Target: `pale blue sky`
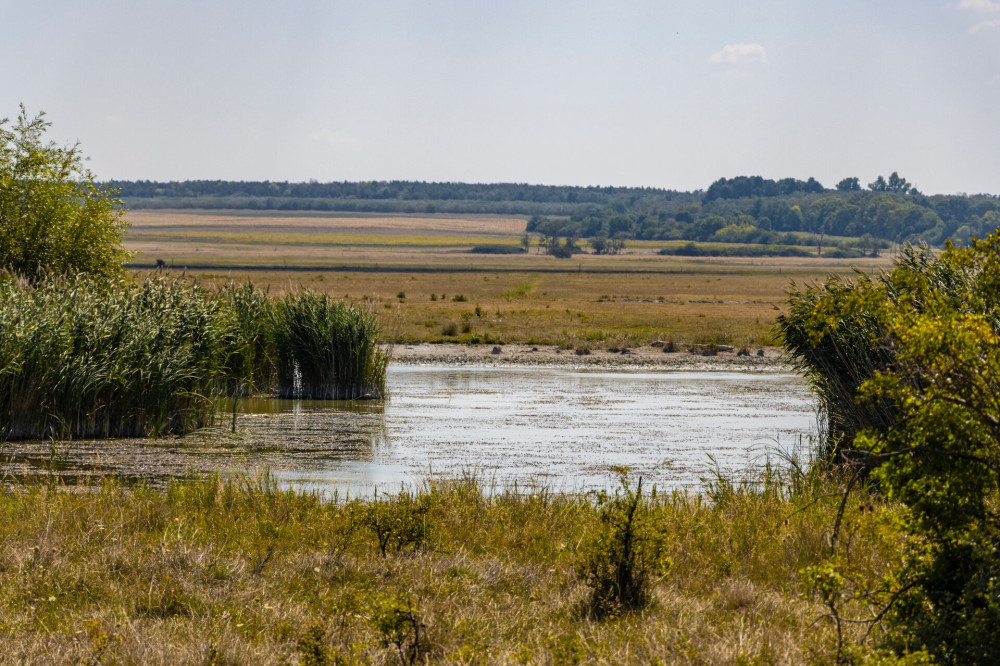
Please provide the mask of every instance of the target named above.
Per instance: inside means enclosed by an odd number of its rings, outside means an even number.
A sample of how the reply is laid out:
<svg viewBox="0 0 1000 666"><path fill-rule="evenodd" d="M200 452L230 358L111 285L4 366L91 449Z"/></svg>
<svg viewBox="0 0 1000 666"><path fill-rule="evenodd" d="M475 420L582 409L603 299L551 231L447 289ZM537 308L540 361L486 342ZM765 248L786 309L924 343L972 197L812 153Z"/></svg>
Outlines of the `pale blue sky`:
<svg viewBox="0 0 1000 666"><path fill-rule="evenodd" d="M720 176L815 177L830 188L843 176L858 176L866 183L895 169L925 192L1000 192L1000 0L840 0L545 2L408 1L324 2L313 0L204 2L0 0L0 116L14 116L21 101L32 111L46 110L58 142L80 141L97 177L129 179L358 180L386 179L704 188Z"/></svg>

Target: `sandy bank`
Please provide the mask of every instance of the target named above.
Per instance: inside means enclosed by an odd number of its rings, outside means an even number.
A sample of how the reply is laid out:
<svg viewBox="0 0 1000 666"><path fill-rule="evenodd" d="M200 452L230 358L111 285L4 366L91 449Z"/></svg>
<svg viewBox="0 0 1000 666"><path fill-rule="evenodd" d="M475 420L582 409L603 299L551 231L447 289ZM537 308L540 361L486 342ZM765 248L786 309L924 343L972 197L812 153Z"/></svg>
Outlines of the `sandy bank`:
<svg viewBox="0 0 1000 666"><path fill-rule="evenodd" d="M735 371L790 372L794 370L780 348L763 348L763 356L758 356L758 348L752 349L749 356L739 356L735 350L718 352L715 356L689 352L687 348L668 354L660 348L647 345L628 349L625 353L602 347L591 347L590 354L579 354L573 349L562 349L554 345L527 345L523 344L487 345L414 343L395 345L392 350L392 363L399 365L495 366L565 367L587 369L634 369L665 371Z"/></svg>

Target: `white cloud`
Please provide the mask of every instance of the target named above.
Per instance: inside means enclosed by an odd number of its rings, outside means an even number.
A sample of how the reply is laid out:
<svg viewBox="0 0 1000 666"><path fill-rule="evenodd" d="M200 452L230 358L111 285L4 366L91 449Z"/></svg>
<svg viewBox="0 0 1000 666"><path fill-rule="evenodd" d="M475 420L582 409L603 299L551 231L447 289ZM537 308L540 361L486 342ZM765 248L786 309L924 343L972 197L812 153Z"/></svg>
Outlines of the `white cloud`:
<svg viewBox="0 0 1000 666"><path fill-rule="evenodd" d="M722 50L712 55L709 59L709 63L720 64L725 64L742 65L754 63L767 63L767 58L765 49L762 45L755 43L740 43L723 46Z"/></svg>
<svg viewBox="0 0 1000 666"><path fill-rule="evenodd" d="M1000 27L1000 20L984 20L971 27L969 30L969 34L974 34L982 30L996 28Z"/></svg>
<svg viewBox="0 0 1000 666"><path fill-rule="evenodd" d="M993 13L1000 12L1000 2L994 2L991 0L961 0L958 5L959 9L969 10L987 13Z"/></svg>

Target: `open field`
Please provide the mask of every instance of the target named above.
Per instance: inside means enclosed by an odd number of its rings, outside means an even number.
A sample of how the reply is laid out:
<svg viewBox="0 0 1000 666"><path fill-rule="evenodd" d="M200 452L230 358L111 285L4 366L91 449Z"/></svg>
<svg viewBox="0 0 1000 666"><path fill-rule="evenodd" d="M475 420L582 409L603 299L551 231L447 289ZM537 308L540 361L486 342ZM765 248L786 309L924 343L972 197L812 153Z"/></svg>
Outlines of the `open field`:
<svg viewBox="0 0 1000 666"><path fill-rule="evenodd" d="M577 255L565 261L537 253L498 256L471 254L474 243L519 245L525 219L492 216L402 216L245 213L130 212L132 227L125 245L143 254L136 261L149 266L158 258L175 268L170 271L213 284L249 280L278 294L304 287L357 301L369 300L380 313L387 339L405 341L515 342L585 344L639 344L662 338L684 343L768 344L774 318L782 309L789 284L815 282L832 273L850 274L854 265L870 272L888 264L888 259L836 260L813 258L726 258L696 259L656 255L668 241L634 243L620 256Z"/></svg>

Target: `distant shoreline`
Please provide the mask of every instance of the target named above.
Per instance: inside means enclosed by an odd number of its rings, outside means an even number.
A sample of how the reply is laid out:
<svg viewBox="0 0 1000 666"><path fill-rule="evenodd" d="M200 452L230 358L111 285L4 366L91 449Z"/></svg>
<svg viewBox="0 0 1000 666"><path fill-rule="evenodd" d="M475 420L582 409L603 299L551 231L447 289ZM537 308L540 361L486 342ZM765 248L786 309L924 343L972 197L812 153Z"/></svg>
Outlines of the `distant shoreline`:
<svg viewBox="0 0 1000 666"><path fill-rule="evenodd" d="M694 371L791 373L795 371L781 349L774 347L751 347L749 356L738 356L736 351L720 352L713 356L694 354L685 348L672 353L664 353L661 348L648 345L631 348L625 353L608 351L606 346L590 345L590 354L578 354L575 349L561 349L556 345L533 345L520 343L504 345L471 345L451 343L400 343L392 346L390 366L516 367L619 370L669 371L677 372ZM758 349L763 349L764 356L756 356ZM494 353L494 347L499 348L499 353Z"/></svg>

